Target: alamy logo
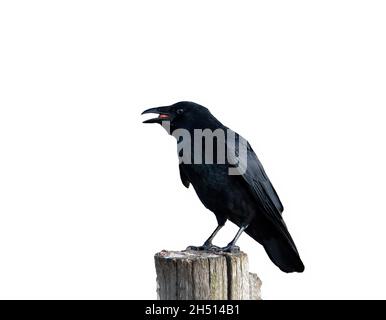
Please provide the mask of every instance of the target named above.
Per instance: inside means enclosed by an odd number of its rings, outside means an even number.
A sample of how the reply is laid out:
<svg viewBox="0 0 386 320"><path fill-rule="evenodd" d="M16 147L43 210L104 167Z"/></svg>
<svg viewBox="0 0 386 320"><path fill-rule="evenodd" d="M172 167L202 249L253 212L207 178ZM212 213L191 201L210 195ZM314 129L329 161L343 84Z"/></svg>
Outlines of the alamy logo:
<svg viewBox="0 0 386 320"><path fill-rule="evenodd" d="M194 129L193 136L189 130L181 128L170 131L170 121L163 121L162 126L168 133L176 138L177 142L177 150L180 164L228 164L228 175L244 175L247 169L247 141L230 129L219 129L214 130L208 129Z"/></svg>

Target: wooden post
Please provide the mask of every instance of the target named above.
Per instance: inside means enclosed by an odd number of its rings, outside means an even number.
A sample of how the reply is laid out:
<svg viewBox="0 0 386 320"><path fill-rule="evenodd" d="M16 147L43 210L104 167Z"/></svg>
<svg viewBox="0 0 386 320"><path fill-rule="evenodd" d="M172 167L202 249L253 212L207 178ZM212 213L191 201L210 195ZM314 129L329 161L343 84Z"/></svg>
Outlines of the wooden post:
<svg viewBox="0 0 386 320"><path fill-rule="evenodd" d="M236 253L215 253L199 251L163 251L155 254L155 263L157 278L157 298L160 300L261 300L260 293L261 281L256 274L249 273L248 264L248 258L246 254L242 252Z"/></svg>

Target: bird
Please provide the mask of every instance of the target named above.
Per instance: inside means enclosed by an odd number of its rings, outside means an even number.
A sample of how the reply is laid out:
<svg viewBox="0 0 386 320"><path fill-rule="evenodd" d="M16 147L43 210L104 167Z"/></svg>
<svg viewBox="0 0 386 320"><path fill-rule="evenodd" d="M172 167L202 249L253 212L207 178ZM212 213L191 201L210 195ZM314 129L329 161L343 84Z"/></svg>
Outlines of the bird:
<svg viewBox="0 0 386 320"><path fill-rule="evenodd" d="M154 123L161 124L177 141L177 151L179 159L179 172L182 183L187 189L191 184L202 204L216 216L217 226L202 246L188 246L188 250L199 250L229 252L237 252L241 249L235 244L243 232L263 246L270 260L283 272L303 272L305 268L295 244L282 217L284 208L280 199L258 158L247 140L221 123L205 106L189 101L181 101L171 105L146 109L142 114L157 113L157 117L146 120L142 123ZM228 220L237 225L239 229L236 235L226 246L221 248L213 245L213 239ZM216 133L211 138L215 143L207 144L203 132Z"/></svg>

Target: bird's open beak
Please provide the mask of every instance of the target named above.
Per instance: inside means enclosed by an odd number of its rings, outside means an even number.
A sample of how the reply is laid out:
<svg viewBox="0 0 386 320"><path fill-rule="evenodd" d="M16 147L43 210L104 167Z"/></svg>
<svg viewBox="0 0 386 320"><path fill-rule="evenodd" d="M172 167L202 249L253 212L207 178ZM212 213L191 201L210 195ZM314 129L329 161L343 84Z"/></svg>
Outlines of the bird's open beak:
<svg viewBox="0 0 386 320"><path fill-rule="evenodd" d="M151 108L146 110L142 112L142 116L143 114L154 113L159 115L159 116L155 118L153 118L143 121L143 123L157 123L161 124L163 120L164 121L171 120L171 118L170 107L166 106L167 107L163 107Z"/></svg>

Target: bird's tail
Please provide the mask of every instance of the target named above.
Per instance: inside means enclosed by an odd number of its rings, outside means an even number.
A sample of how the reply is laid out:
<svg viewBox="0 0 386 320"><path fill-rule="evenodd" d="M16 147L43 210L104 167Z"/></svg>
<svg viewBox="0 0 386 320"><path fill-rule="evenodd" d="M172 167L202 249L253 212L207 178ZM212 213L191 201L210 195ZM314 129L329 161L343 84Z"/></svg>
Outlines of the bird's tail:
<svg viewBox="0 0 386 320"><path fill-rule="evenodd" d="M283 221L283 228L271 230L263 235L259 232L262 228L254 228L253 223L245 230L249 235L261 244L262 244L264 248L272 262L284 272L303 272L305 268L294 243Z"/></svg>
<svg viewBox="0 0 386 320"><path fill-rule="evenodd" d="M274 264L279 267L283 271L288 273L291 272L304 272L304 266L296 249L289 245L287 241L281 237L276 238L264 239L263 238L262 243L268 255Z"/></svg>

